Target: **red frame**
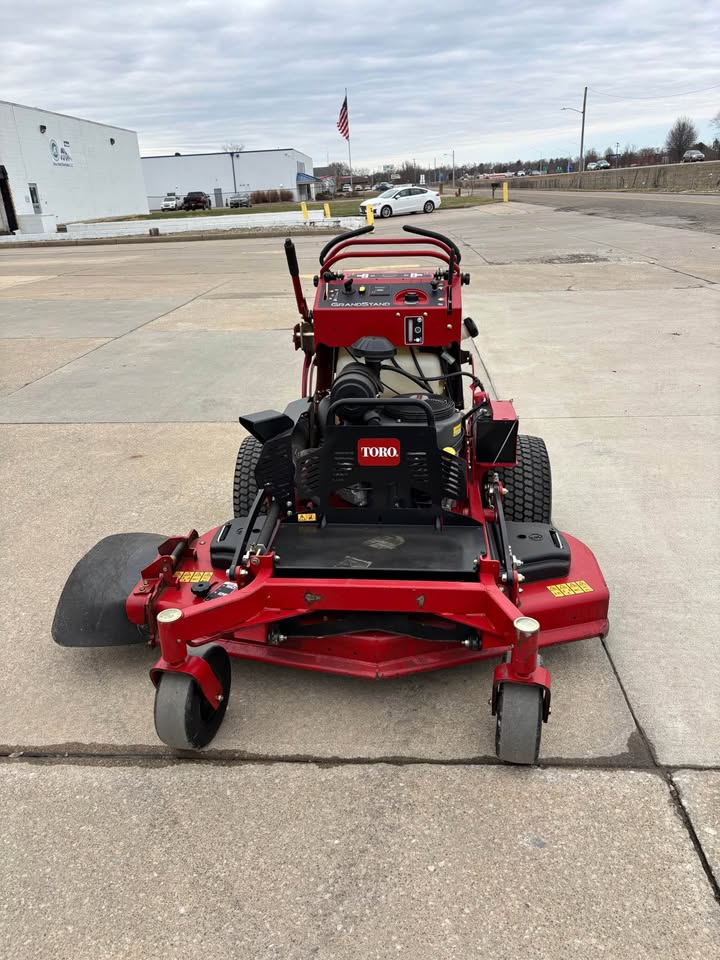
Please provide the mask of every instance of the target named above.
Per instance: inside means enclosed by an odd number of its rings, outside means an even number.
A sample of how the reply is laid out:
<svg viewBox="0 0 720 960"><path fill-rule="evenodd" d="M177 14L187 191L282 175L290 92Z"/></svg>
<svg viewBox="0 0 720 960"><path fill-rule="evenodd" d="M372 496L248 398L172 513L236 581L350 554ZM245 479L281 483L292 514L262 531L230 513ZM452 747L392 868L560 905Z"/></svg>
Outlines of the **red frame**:
<svg viewBox="0 0 720 960"><path fill-rule="evenodd" d="M220 685L206 661L192 655L192 648L209 643L220 643L231 656L304 669L369 678L388 678L482 660L510 652L510 658L496 667L493 682L493 710L500 683L534 683L544 690L545 720L549 711L550 675L537 661L538 648L606 634L609 592L593 554L583 543L565 534L572 552L568 577L526 584L516 569L507 583L501 580L501 564L487 553L477 559L477 579L471 582L409 580L301 579L276 576L274 552L248 554L235 571L236 591L210 601L194 595L185 573L213 571L213 581L226 581L210 563L210 545L217 527L200 537L195 530L160 545L158 558L142 571L141 579L126 602L129 621L149 628L151 645L160 645L161 656L150 673L156 685L162 672L183 672L193 676L209 702L217 707ZM280 638L283 622L295 617L310 617L323 611L376 611L379 596L385 611L411 613L472 627L483 643L480 651L455 642L434 642L377 631L324 637ZM325 279L319 278L313 321L315 346L306 350L303 368L304 396L312 365L317 368L316 400L324 396L332 380L332 351L322 348L351 345L358 336L379 331L398 346L404 343L396 323L404 311L378 307L344 311L324 305ZM499 520L497 503L503 492L492 472L498 464L476 462L472 438L467 436L463 454L468 466L468 498L454 509L483 523ZM407 240L353 239L339 242L323 265L323 273L341 260L360 255L357 248L367 245L403 248L376 251L375 256L399 257L417 254L418 243L433 250L422 254L450 263L450 247L436 240L415 240L409 250ZM456 262L453 272L453 314L436 305L426 308L427 328L440 345L459 344L461 333L461 275ZM488 401L492 419L512 424L518 419L510 401L493 401L477 386L473 391L473 405ZM520 634L514 623L519 617L536 619L540 629L532 635ZM171 622L157 621L159 611L178 609L182 615ZM294 286L301 316L309 321L299 282ZM561 585L585 582L582 593ZM408 285L408 278L388 278L388 283ZM489 484L494 498L483 499L483 486ZM429 281L434 274L427 272L417 280Z"/></svg>

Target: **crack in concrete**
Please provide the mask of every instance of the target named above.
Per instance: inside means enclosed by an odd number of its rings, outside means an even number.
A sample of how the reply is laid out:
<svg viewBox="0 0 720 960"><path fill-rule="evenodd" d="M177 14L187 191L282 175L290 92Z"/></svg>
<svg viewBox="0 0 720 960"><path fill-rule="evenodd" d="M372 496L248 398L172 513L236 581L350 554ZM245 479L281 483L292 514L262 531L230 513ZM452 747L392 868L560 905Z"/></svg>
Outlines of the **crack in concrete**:
<svg viewBox="0 0 720 960"><path fill-rule="evenodd" d="M483 767L503 768L507 766L493 755L485 755L451 758L387 755L374 757L352 756L337 756L325 757L308 754L279 754L275 755L236 750L210 749L201 753L163 748L126 746L104 750L97 745L88 745L88 750L77 748L65 750L58 747L0 750L0 767L12 763L90 765L156 766L160 767L196 764L213 766L278 765L316 766L320 768L384 765L392 766ZM683 764L656 764L630 751L616 756L589 758L542 758L534 768L541 770L581 770L649 773L666 779L679 771L720 772L720 767L701 767ZM623 765L624 758L631 758L632 762ZM631 734L628 743L632 742L635 734Z"/></svg>

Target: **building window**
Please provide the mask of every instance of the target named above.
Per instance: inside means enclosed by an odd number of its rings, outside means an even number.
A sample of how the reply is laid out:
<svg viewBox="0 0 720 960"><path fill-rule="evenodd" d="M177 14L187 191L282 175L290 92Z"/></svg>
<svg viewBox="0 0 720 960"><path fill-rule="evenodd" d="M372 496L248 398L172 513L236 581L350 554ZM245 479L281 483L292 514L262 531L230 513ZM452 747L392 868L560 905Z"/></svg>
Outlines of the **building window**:
<svg viewBox="0 0 720 960"><path fill-rule="evenodd" d="M305 166L304 162L298 161L297 162L297 172L300 173L305 173Z"/></svg>

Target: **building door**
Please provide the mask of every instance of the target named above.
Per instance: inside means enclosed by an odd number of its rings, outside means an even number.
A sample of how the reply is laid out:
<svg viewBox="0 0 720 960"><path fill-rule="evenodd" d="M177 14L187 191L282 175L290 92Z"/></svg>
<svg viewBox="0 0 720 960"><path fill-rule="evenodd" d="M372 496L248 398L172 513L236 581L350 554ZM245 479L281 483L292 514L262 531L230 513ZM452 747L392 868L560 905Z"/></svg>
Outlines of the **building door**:
<svg viewBox="0 0 720 960"><path fill-rule="evenodd" d="M6 168L0 164L0 232L13 232L18 229L18 225L8 179Z"/></svg>
<svg viewBox="0 0 720 960"><path fill-rule="evenodd" d="M42 210L37 185L33 183L28 184L30 196L33 207L34 214L41 214Z"/></svg>

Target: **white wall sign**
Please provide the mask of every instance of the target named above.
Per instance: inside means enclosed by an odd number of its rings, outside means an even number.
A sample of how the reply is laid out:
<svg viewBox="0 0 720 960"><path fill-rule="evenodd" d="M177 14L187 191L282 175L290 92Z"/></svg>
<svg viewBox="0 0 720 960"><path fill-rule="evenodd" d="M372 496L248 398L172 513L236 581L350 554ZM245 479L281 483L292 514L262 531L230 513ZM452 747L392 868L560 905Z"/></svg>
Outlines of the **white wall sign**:
<svg viewBox="0 0 720 960"><path fill-rule="evenodd" d="M70 149L70 145L68 141L63 141L59 143L52 138L49 143L52 160L54 165L69 166L73 165L72 157Z"/></svg>

